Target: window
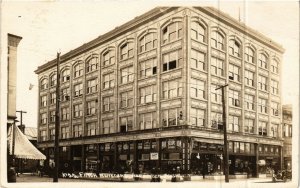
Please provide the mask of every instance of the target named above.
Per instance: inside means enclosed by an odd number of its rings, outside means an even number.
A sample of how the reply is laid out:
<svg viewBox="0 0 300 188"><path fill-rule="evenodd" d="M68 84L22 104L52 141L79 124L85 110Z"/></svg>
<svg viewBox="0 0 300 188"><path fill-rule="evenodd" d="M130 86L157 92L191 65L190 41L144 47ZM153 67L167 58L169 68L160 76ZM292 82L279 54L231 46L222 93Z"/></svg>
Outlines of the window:
<svg viewBox="0 0 300 188"><path fill-rule="evenodd" d="M66 69L62 71L62 82L66 82L70 80L70 70L68 69Z"/></svg>
<svg viewBox="0 0 300 188"><path fill-rule="evenodd" d="M97 104L95 100L91 101L88 101L87 104L87 115L95 115L97 110L96 109L96 104Z"/></svg>
<svg viewBox="0 0 300 188"><path fill-rule="evenodd" d="M211 122L212 120L211 124L211 128L214 129L223 129L223 124L222 113L212 112L211 113Z"/></svg>
<svg viewBox="0 0 300 188"><path fill-rule="evenodd" d="M121 52L121 58L119 59L123 60L128 58L133 57L133 48L134 44L132 43L127 43L123 45L122 45L120 50Z"/></svg>
<svg viewBox="0 0 300 188"><path fill-rule="evenodd" d="M258 104L259 112L267 114L267 101L268 100L259 98L258 100Z"/></svg>
<svg viewBox="0 0 300 188"><path fill-rule="evenodd" d="M163 88L163 98L165 99L169 99L182 96L182 81L181 83L179 79L175 80L174 80L163 82L162 86Z"/></svg>
<svg viewBox="0 0 300 188"><path fill-rule="evenodd" d="M182 50L176 50L178 51L174 51L163 55L163 72L166 71L167 71L178 68L179 67L181 67L183 59L182 61Z"/></svg>
<svg viewBox="0 0 300 188"><path fill-rule="evenodd" d="M222 35L218 32L217 31L213 31L211 35L212 35L211 42L211 46L217 49L221 50L225 50L225 44L224 46L225 41L223 35Z"/></svg>
<svg viewBox="0 0 300 188"><path fill-rule="evenodd" d="M93 57L92 59L88 60L88 62L86 64L86 72L88 73L98 69L98 67L97 58Z"/></svg>
<svg viewBox="0 0 300 188"><path fill-rule="evenodd" d="M279 64L276 60L272 60L271 65L271 71L274 73L278 74L280 72L278 70Z"/></svg>
<svg viewBox="0 0 300 188"><path fill-rule="evenodd" d="M127 67L120 70L121 72L121 82L122 84L130 82L132 82L134 78L134 75L133 66L129 66L131 67Z"/></svg>
<svg viewBox="0 0 300 188"><path fill-rule="evenodd" d="M84 64L80 63L74 66L74 78L78 77L82 75L83 75L83 65Z"/></svg>
<svg viewBox="0 0 300 188"><path fill-rule="evenodd" d="M70 98L70 89L68 88L62 88L61 91L61 101L68 101Z"/></svg>
<svg viewBox="0 0 300 188"><path fill-rule="evenodd" d="M125 91L127 92L120 93L120 107L123 108L132 107L133 105L133 91Z"/></svg>
<svg viewBox="0 0 300 188"><path fill-rule="evenodd" d="M259 135L266 136L267 136L267 123L265 122L259 122L258 131Z"/></svg>
<svg viewBox="0 0 300 188"><path fill-rule="evenodd" d="M74 85L74 97L77 97L82 96L83 92L83 85L81 82L80 84Z"/></svg>
<svg viewBox="0 0 300 188"><path fill-rule="evenodd" d="M205 82L203 81L192 78L191 77L190 89L190 93L191 97L197 98L200 99L205 99Z"/></svg>
<svg viewBox="0 0 300 188"><path fill-rule="evenodd" d="M149 59L145 61L139 63L139 72L140 78L142 78L150 76L157 74L157 59L155 58L151 59Z"/></svg>
<svg viewBox="0 0 300 188"><path fill-rule="evenodd" d="M56 93L54 92L52 93L50 93L50 104L56 104Z"/></svg>
<svg viewBox="0 0 300 188"><path fill-rule="evenodd" d="M41 107L46 107L47 105L47 96L45 95L46 96L42 96L41 99Z"/></svg>
<svg viewBox="0 0 300 188"><path fill-rule="evenodd" d="M199 70L203 70L203 72L206 68L205 67L205 54L202 52L197 51L193 49L191 51L191 68L192 68Z"/></svg>
<svg viewBox="0 0 300 188"><path fill-rule="evenodd" d="M210 94L211 96L211 100L212 102L221 103L222 101L222 93L221 89L216 90L217 87L218 89L218 86L213 84L211 84L211 90Z"/></svg>
<svg viewBox="0 0 300 188"><path fill-rule="evenodd" d="M42 113L40 116L41 125L42 124L46 124L47 122L47 113Z"/></svg>
<svg viewBox="0 0 300 188"><path fill-rule="evenodd" d="M267 91L267 86L268 88L267 82L267 78L263 76L259 75L258 78L258 85L259 87L258 88L262 90Z"/></svg>
<svg viewBox="0 0 300 188"><path fill-rule="evenodd" d="M230 40L229 43L229 54L230 54L236 57L240 57L240 45L237 41L233 40Z"/></svg>
<svg viewBox="0 0 300 188"><path fill-rule="evenodd" d="M278 125L276 124L271 124L271 128L270 135L272 137L276 137L274 138L278 137Z"/></svg>
<svg viewBox="0 0 300 188"><path fill-rule="evenodd" d="M114 97L112 96L108 97L103 97L103 111L106 112L114 110Z"/></svg>
<svg viewBox="0 0 300 188"><path fill-rule="evenodd" d="M73 117L78 118L76 117L81 117L83 115L82 108L82 104L76 104L74 105L73 106Z"/></svg>
<svg viewBox="0 0 300 188"><path fill-rule="evenodd" d="M133 127L133 121L132 116L127 116L129 117L121 117L120 120L120 132L127 132L132 130L133 129L132 125Z"/></svg>
<svg viewBox="0 0 300 188"><path fill-rule="evenodd" d="M245 108L249 110L254 110L254 96L253 95L245 94L244 98Z"/></svg>
<svg viewBox="0 0 300 188"><path fill-rule="evenodd" d="M220 59L214 58L216 57L211 57L211 74L213 74L219 76L224 76L224 61Z"/></svg>
<svg viewBox="0 0 300 188"><path fill-rule="evenodd" d="M275 116L279 116L279 103L275 102L271 102L272 115Z"/></svg>
<svg viewBox="0 0 300 188"><path fill-rule="evenodd" d="M69 107L64 107L66 108L62 108L61 111L61 120L65 121L63 120L69 120L69 115L70 117L69 112Z"/></svg>
<svg viewBox="0 0 300 188"><path fill-rule="evenodd" d="M191 118L191 122L192 126L203 127L204 127L205 123L205 110L193 108L191 108L190 114Z"/></svg>
<svg viewBox="0 0 300 188"><path fill-rule="evenodd" d="M239 83L240 79L240 67L236 66L232 64L229 64L229 79L231 80L238 81Z"/></svg>
<svg viewBox="0 0 300 188"><path fill-rule="evenodd" d="M198 41L203 42L205 42L206 39L205 28L203 25L197 22L192 22L191 25L191 38Z"/></svg>
<svg viewBox="0 0 300 188"><path fill-rule="evenodd" d="M141 130L148 129L156 128L157 126L157 112L149 112L151 113L140 114L139 117L139 125Z"/></svg>
<svg viewBox="0 0 300 188"><path fill-rule="evenodd" d="M249 86L254 86L254 73L250 71L246 70L245 71L245 84Z"/></svg>
<svg viewBox="0 0 300 188"><path fill-rule="evenodd" d="M111 88L114 87L114 78L115 78L113 73L108 73L110 74L103 75L103 81L104 79L103 85L103 89Z"/></svg>
<svg viewBox="0 0 300 188"><path fill-rule="evenodd" d="M171 126L175 126L179 125L179 120L183 119L182 118L182 112L179 108L175 108L173 109L163 110L162 113L162 118L163 126L166 127Z"/></svg>
<svg viewBox="0 0 300 188"><path fill-rule="evenodd" d="M229 115L228 121L229 121L228 131L237 132L239 132L239 117L235 116L233 116Z"/></svg>
<svg viewBox="0 0 300 188"><path fill-rule="evenodd" d="M140 100L140 104L144 104L152 102L155 102L156 100L156 94L157 90L155 85L150 85L152 86L142 87L144 88L139 88L139 94Z"/></svg>
<svg viewBox="0 0 300 188"><path fill-rule="evenodd" d="M46 141L46 132L47 131L44 130L40 131L40 141Z"/></svg>
<svg viewBox="0 0 300 188"><path fill-rule="evenodd" d="M47 89L48 85L47 82L49 81L47 79L43 79L42 78L41 83L40 89L42 90Z"/></svg>
<svg viewBox="0 0 300 188"><path fill-rule="evenodd" d="M61 130L61 137L62 139L66 139L70 137L69 132L69 127L62 127Z"/></svg>
<svg viewBox="0 0 300 188"><path fill-rule="evenodd" d="M109 120L103 120L103 133L106 134L113 133L115 132L115 128L114 121L113 119Z"/></svg>
<svg viewBox="0 0 300 188"><path fill-rule="evenodd" d="M74 125L73 128L73 137L79 137L83 136L83 130L81 125Z"/></svg>
<svg viewBox="0 0 300 188"><path fill-rule="evenodd" d="M267 58L264 54L260 54L259 57L259 65L262 69L263 68L267 69L268 67L267 62Z"/></svg>
<svg viewBox="0 0 300 188"><path fill-rule="evenodd" d="M50 77L50 85L51 87L56 85L57 81L57 76L58 75L54 74Z"/></svg>
<svg viewBox="0 0 300 188"><path fill-rule="evenodd" d="M55 129L51 129L49 130L50 140L54 140L55 136Z"/></svg>
<svg viewBox="0 0 300 188"><path fill-rule="evenodd" d="M172 23L167 26L163 29L162 34L163 40L162 38L163 44L165 44L171 42L182 37L182 31L183 33L182 29L183 25L182 22L176 22Z"/></svg>
<svg viewBox="0 0 300 188"><path fill-rule="evenodd" d="M149 33L147 34L140 39L139 44L139 51L140 53L146 51L148 51L157 47L157 33Z"/></svg>
<svg viewBox="0 0 300 188"><path fill-rule="evenodd" d="M247 133L254 133L254 120L252 119L245 119L244 124L244 132Z"/></svg>
<svg viewBox="0 0 300 188"><path fill-rule="evenodd" d="M55 123L55 119L56 115L55 117L55 111L50 111L50 123Z"/></svg>
<svg viewBox="0 0 300 188"><path fill-rule="evenodd" d="M93 123L88 123L86 124L87 128L87 136L91 136L96 135L96 122L91 122Z"/></svg>
<svg viewBox="0 0 300 188"><path fill-rule="evenodd" d="M233 90L229 89L229 104L232 106L240 107L240 99L239 101L240 97L240 92L238 91Z"/></svg>
<svg viewBox="0 0 300 188"><path fill-rule="evenodd" d="M110 50L112 51L109 51L103 54L103 61L104 59L103 63L103 66L111 65L115 63L115 58L114 51Z"/></svg>
<svg viewBox="0 0 300 188"><path fill-rule="evenodd" d="M277 81L273 80L271 80L271 90L272 94L277 94L275 95L279 94L279 88L278 90L279 86L279 83Z"/></svg>
<svg viewBox="0 0 300 188"><path fill-rule="evenodd" d="M98 79L91 79L93 80L88 80L87 83L87 92L88 94L97 92L97 87Z"/></svg>
<svg viewBox="0 0 300 188"><path fill-rule="evenodd" d="M254 52L251 48L247 47L245 49L245 59L247 62L254 63Z"/></svg>

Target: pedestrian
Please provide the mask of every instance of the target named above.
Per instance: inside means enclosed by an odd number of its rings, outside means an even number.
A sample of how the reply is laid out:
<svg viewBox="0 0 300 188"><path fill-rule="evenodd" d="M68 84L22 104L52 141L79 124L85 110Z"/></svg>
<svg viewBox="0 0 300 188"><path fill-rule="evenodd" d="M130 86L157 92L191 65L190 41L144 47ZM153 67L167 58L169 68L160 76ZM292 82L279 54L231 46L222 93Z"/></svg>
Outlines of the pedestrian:
<svg viewBox="0 0 300 188"><path fill-rule="evenodd" d="M201 170L203 172L201 172L204 180L205 178L206 170L206 166L202 163L203 164Z"/></svg>
<svg viewBox="0 0 300 188"><path fill-rule="evenodd" d="M247 170L247 177L249 180L250 176L250 167L248 165Z"/></svg>

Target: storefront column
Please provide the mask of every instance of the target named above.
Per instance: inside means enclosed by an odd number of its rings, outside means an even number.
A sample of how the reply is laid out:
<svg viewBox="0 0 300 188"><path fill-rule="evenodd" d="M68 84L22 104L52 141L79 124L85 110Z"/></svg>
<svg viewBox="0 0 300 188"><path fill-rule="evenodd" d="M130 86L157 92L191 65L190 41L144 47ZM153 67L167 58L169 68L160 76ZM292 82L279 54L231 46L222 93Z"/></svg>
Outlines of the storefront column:
<svg viewBox="0 0 300 188"><path fill-rule="evenodd" d="M118 156L117 152L118 150L117 146L117 142L114 142L114 159L113 157L114 161L113 159L114 163L113 167L116 167L116 165L118 161L117 160L117 154Z"/></svg>
<svg viewBox="0 0 300 188"><path fill-rule="evenodd" d="M138 167L138 154L137 145L137 141L135 141L137 140L133 141L133 147L134 145L133 152L133 173L135 173L137 171Z"/></svg>
<svg viewBox="0 0 300 188"><path fill-rule="evenodd" d="M82 155L81 162L81 171L84 172L85 172L85 158L86 160L85 151L85 147L86 146L82 145L82 153L81 157Z"/></svg>
<svg viewBox="0 0 300 188"><path fill-rule="evenodd" d="M160 139L156 139L157 147L158 156L158 160L156 162L156 168L159 169L157 168L161 169L161 140Z"/></svg>
<svg viewBox="0 0 300 188"><path fill-rule="evenodd" d="M188 156L188 138L186 137L183 138L183 144L184 142L183 147L183 156L184 154L183 159L184 160L183 171L186 175L187 173L188 175L190 167L189 164L190 166L189 161L190 163Z"/></svg>
<svg viewBox="0 0 300 188"><path fill-rule="evenodd" d="M255 163L255 167L256 173L255 177L259 177L259 173L258 168L259 170L258 166L259 156L259 144L255 144L255 158L256 156Z"/></svg>
<svg viewBox="0 0 300 188"><path fill-rule="evenodd" d="M279 146L279 148L280 154L279 152L280 158L280 162L279 160L280 164L280 170L283 170L284 169L284 165L282 164L284 164L283 151L283 147L281 146Z"/></svg>

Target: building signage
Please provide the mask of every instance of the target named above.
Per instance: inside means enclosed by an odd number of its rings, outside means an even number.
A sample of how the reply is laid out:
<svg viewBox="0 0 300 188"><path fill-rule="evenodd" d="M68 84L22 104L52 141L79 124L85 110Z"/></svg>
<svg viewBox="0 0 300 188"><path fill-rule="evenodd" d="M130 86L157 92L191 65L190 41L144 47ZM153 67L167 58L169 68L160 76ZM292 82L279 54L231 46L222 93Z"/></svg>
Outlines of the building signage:
<svg viewBox="0 0 300 188"><path fill-rule="evenodd" d="M150 160L158 160L159 156L158 152L154 152L156 153L150 153Z"/></svg>

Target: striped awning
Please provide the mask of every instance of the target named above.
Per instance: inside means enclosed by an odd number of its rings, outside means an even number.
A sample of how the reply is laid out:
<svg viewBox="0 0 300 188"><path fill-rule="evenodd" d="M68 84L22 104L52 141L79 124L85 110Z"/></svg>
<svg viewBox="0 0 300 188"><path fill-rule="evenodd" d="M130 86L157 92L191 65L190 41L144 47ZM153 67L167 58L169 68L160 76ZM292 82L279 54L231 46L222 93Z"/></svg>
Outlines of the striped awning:
<svg viewBox="0 0 300 188"><path fill-rule="evenodd" d="M9 147L9 152L11 156L12 154L13 140L14 138L14 157L17 158L28 159L41 160L45 160L46 158L46 156L39 151L28 139L14 123L10 128L8 135ZM11 134L13 130L15 134Z"/></svg>

